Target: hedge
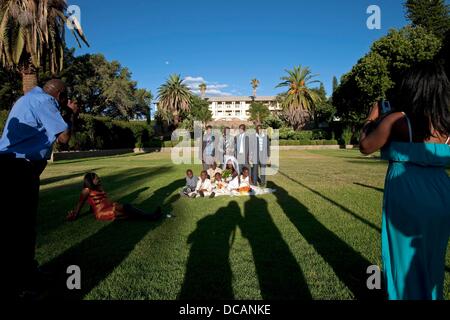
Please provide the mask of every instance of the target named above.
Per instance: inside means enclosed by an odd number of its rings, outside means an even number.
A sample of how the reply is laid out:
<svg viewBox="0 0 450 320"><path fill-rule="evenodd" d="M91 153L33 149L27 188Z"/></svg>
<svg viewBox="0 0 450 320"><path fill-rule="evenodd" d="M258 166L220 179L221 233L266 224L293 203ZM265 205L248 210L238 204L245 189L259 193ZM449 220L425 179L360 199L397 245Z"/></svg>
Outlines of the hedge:
<svg viewBox="0 0 450 320"><path fill-rule="evenodd" d="M280 140L279 143L280 146L315 146L334 145L339 145L338 141L336 140Z"/></svg>
<svg viewBox="0 0 450 320"><path fill-rule="evenodd" d="M119 121L104 117L97 117L85 114L80 116L76 125L75 133L69 143L69 147L65 147L66 150L73 151L102 150L113 149L138 148L149 147L153 131L146 122L135 122ZM63 149L63 146L58 146L59 149Z"/></svg>
<svg viewBox="0 0 450 320"><path fill-rule="evenodd" d="M0 137L3 132L4 127L7 120L7 119L9 112L5 110L0 110Z"/></svg>
<svg viewBox="0 0 450 320"><path fill-rule="evenodd" d="M331 139L332 134L331 133L321 129L311 130L296 131L291 128L281 128L279 134L279 138L282 140L299 140L303 141L310 140L327 140Z"/></svg>

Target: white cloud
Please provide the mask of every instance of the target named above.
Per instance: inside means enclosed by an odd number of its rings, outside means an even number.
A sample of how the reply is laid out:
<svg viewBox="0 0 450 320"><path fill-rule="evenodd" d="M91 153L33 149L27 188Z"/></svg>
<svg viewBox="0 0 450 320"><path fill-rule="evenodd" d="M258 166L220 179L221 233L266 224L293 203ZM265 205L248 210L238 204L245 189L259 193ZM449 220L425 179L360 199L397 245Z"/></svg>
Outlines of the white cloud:
<svg viewBox="0 0 450 320"><path fill-rule="evenodd" d="M199 87L200 84L204 83L207 85L206 96L229 96L233 95L229 92L222 90L227 88L230 86L227 84L223 84L215 82L211 82L207 81L202 77L197 77L187 76L184 80L184 82L194 94L201 94Z"/></svg>

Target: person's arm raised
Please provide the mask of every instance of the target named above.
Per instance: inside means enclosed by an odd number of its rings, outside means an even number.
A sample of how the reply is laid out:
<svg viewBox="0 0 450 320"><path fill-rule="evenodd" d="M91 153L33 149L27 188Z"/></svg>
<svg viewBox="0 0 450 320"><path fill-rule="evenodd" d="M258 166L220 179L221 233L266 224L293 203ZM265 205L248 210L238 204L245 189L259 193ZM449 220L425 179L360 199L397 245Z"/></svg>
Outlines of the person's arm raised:
<svg viewBox="0 0 450 320"><path fill-rule="evenodd" d="M63 144L68 144L74 131L74 125L79 112L79 110L77 102L69 100L67 107L71 109L72 113L70 116L70 119L65 120L68 123L69 127L68 129L60 134L57 139L58 143Z"/></svg>
<svg viewBox="0 0 450 320"><path fill-rule="evenodd" d="M378 104L373 107L371 112L362 130L360 138L360 150L362 154L368 155L373 153L379 150L388 143L391 136L393 126L398 120L404 117L403 113L399 112L393 113L385 117L371 133L368 133L369 126L378 120L380 116L379 108Z"/></svg>

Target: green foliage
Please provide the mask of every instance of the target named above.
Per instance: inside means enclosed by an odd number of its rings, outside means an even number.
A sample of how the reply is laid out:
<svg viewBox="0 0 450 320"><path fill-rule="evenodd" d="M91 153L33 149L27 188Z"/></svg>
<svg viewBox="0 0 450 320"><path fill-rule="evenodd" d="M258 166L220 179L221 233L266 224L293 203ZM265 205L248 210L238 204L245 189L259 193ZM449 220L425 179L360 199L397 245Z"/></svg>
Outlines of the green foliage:
<svg viewBox="0 0 450 320"><path fill-rule="evenodd" d="M86 55L78 57L73 57L73 51L66 51L67 66L61 74L61 78L66 82L69 88L72 88L72 96L77 98L80 102L82 112L97 116L106 116L120 120L129 120L137 118L148 120L152 95L149 91L137 88L137 83L132 80L130 71L124 67L117 61L108 62L102 54Z"/></svg>
<svg viewBox="0 0 450 320"><path fill-rule="evenodd" d="M0 64L11 69L17 68L20 70L26 69L31 70L43 67L54 73L61 71L64 61L65 35L64 31L67 20L66 13L68 3L64 0L42 1L24 0L20 1L12 0L2 0L0 4ZM87 44L87 41L79 24L72 24L74 29L72 33L80 46L80 40Z"/></svg>
<svg viewBox="0 0 450 320"><path fill-rule="evenodd" d="M18 72L7 70L0 66L0 110L9 110L17 99L22 95L22 83L20 75Z"/></svg>
<svg viewBox="0 0 450 320"><path fill-rule="evenodd" d="M3 132L4 127L6 123L8 115L9 112L5 110L0 110L0 137Z"/></svg>
<svg viewBox="0 0 450 320"><path fill-rule="evenodd" d="M193 95L191 100L190 113L192 119L196 121L200 121L205 124L211 121L213 117L211 110L209 108L209 103L205 100L200 98L200 97Z"/></svg>
<svg viewBox="0 0 450 320"><path fill-rule="evenodd" d="M445 34L450 28L450 24L449 5L443 0L407 0L405 4L407 18L410 20L413 26L421 26L430 32L441 38L443 38Z"/></svg>
<svg viewBox="0 0 450 320"><path fill-rule="evenodd" d="M279 143L280 146L314 146L333 145L339 145L339 142L336 140L280 140Z"/></svg>
<svg viewBox="0 0 450 320"><path fill-rule="evenodd" d="M281 78L282 82L276 87L279 88L286 87L288 90L279 96L284 113L289 124L297 130L302 128L306 123L312 111L313 112L316 105L320 100L320 99L316 92L310 88L311 85L318 82L317 80L313 80L317 75L312 74L311 70L307 67L298 66L293 68L292 70L286 70L287 75Z"/></svg>
<svg viewBox="0 0 450 320"><path fill-rule="evenodd" d="M327 140L331 138L331 134L324 130L317 129L315 130L310 130L296 131L291 128L281 128L279 134L279 139L282 140L299 140L303 141L316 140Z"/></svg>
<svg viewBox="0 0 450 320"><path fill-rule="evenodd" d="M282 119L281 119L277 116L272 114L263 121L262 125L267 128L269 127L274 129L278 129L282 128L285 124Z"/></svg>
<svg viewBox="0 0 450 320"><path fill-rule="evenodd" d="M402 73L415 64L420 62L432 60L440 50L442 43L437 37L427 31L422 27L414 27L408 26L400 30L392 29L387 36L381 38L372 45L371 51L354 66L351 71L342 77L341 83L333 95L333 103L336 107L338 116L345 122L351 124L358 124L366 117L369 109L375 101L385 97L390 98L390 90L396 87L400 81Z"/></svg>
<svg viewBox="0 0 450 320"><path fill-rule="evenodd" d="M339 82L336 76L333 76L332 87L333 93L335 92L339 85Z"/></svg>
<svg viewBox="0 0 450 320"><path fill-rule="evenodd" d="M346 128L343 130L342 137L342 143L346 145L350 145L352 141L352 139L354 135L353 130L352 132L351 128Z"/></svg>
<svg viewBox="0 0 450 320"><path fill-rule="evenodd" d="M270 110L269 109L265 104L257 102L252 102L249 108L250 117L250 121L252 121L256 124L262 124L271 114Z"/></svg>
<svg viewBox="0 0 450 320"><path fill-rule="evenodd" d="M178 128L188 130L192 132L194 129L194 121L200 121L204 125L212 120L213 116L211 111L209 108L209 103L205 100L195 95L192 95L190 105L190 111L182 111L180 115L183 121L179 124Z"/></svg>
<svg viewBox="0 0 450 320"><path fill-rule="evenodd" d="M326 90L322 82L319 89L313 89L318 95L319 99L315 106L314 111L314 119L317 125L324 122L328 123L332 120L336 113L336 109L333 105L331 100L327 98Z"/></svg>
<svg viewBox="0 0 450 320"><path fill-rule="evenodd" d="M159 99L158 109L165 120L169 121L173 121L177 127L179 120L179 114L183 112L189 112L192 95L188 87L184 82L180 75L174 74L168 78L166 82L159 87L158 92L158 101Z"/></svg>
<svg viewBox="0 0 450 320"><path fill-rule="evenodd" d="M110 118L85 115L81 115L74 135L70 141L69 146L69 151L112 149L141 148L149 146L153 133L150 127L144 121L134 122L111 120Z"/></svg>

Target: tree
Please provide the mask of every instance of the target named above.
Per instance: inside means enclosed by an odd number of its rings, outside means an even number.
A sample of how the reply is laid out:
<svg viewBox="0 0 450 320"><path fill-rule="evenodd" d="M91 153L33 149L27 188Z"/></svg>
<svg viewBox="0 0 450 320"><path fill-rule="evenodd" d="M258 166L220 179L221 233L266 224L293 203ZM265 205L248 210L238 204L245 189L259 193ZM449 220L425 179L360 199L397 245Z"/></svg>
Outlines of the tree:
<svg viewBox="0 0 450 320"><path fill-rule="evenodd" d="M405 4L406 16L411 22L413 26L421 26L430 32L442 39L450 28L450 17L449 12L450 6L446 4L444 0L407 0Z"/></svg>
<svg viewBox="0 0 450 320"><path fill-rule="evenodd" d="M437 37L420 26L414 27L408 26L399 30L393 29L385 36L374 42L369 53L358 61L351 71L343 76L340 84L334 93L332 101L337 109L337 115L350 125L359 125L367 115L369 109L375 101L384 98L395 100L395 91L402 78L403 73L416 63L432 60L440 50L442 43Z"/></svg>
<svg viewBox="0 0 450 320"><path fill-rule="evenodd" d="M206 98L205 97L205 96L207 89L207 85L205 83L201 83L199 86L199 91L200 89L202 99Z"/></svg>
<svg viewBox="0 0 450 320"><path fill-rule="evenodd" d="M336 76L333 76L333 80L332 84L333 88L332 86L333 93L335 92L339 85L339 82Z"/></svg>
<svg viewBox="0 0 450 320"><path fill-rule="evenodd" d="M69 18L65 14L68 5L65 0L42 1L30 0L1 0L0 5L0 47L0 61L4 67L17 70L21 73L23 85L23 92L26 93L38 84L38 73L40 68L57 74L63 67L65 43L65 25ZM89 45L79 24L72 16L71 19L74 30L73 34L80 45L80 40Z"/></svg>
<svg viewBox="0 0 450 320"><path fill-rule="evenodd" d="M187 85L184 84L182 79L180 75L174 74L169 77L166 83L160 86L158 90L158 99L159 101L158 108L163 116L170 122L172 116L175 127L177 127L179 122L179 118L180 112L185 112L189 111L192 95Z"/></svg>
<svg viewBox="0 0 450 320"><path fill-rule="evenodd" d="M320 100L320 98L316 92L310 88L311 84L320 82L312 79L317 75L313 75L308 67L303 68L300 65L292 70L286 70L288 75L281 78L282 82L276 88L287 87L288 89L284 94L284 98L282 101L282 107L287 116L288 120L295 130L300 129L306 123L308 116L312 112L316 105Z"/></svg>
<svg viewBox="0 0 450 320"><path fill-rule="evenodd" d="M202 99L197 96L193 95L191 100L190 113L190 118L194 121L201 121L204 126L213 119L213 115L209 108L209 104L206 100Z"/></svg>
<svg viewBox="0 0 450 320"><path fill-rule="evenodd" d="M257 93L257 89L260 85L260 81L257 79L253 79L252 81L251 79L251 84L253 91L253 97L256 98Z"/></svg>
<svg viewBox="0 0 450 320"><path fill-rule="evenodd" d="M250 121L252 121L257 125L261 125L271 114L269 109L265 104L258 102L252 102L249 108L250 117Z"/></svg>
<svg viewBox="0 0 450 320"><path fill-rule="evenodd" d="M22 84L20 80L20 75L17 71L9 70L5 69L0 66L0 110L9 110L14 103L22 94Z"/></svg>
<svg viewBox="0 0 450 320"><path fill-rule="evenodd" d="M319 101L314 109L314 118L317 127L321 123L327 122L331 122L336 113L336 109L333 105L331 99L327 99L327 94L323 83L322 82L319 89L313 89L317 93L319 97Z"/></svg>
<svg viewBox="0 0 450 320"><path fill-rule="evenodd" d="M145 116L146 120L147 120L147 124L151 124L151 105L153 98L151 91L148 91L144 89L137 89L134 94L134 96L136 103L134 108L133 109L134 117L138 117L141 115Z"/></svg>

